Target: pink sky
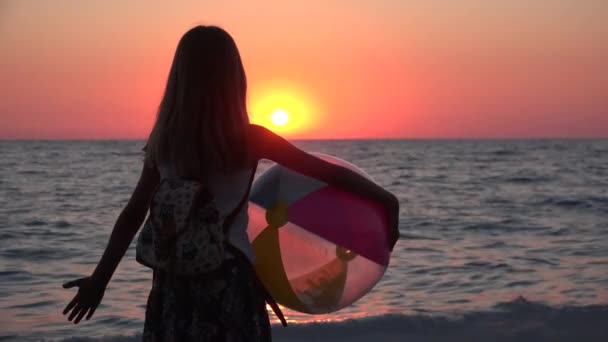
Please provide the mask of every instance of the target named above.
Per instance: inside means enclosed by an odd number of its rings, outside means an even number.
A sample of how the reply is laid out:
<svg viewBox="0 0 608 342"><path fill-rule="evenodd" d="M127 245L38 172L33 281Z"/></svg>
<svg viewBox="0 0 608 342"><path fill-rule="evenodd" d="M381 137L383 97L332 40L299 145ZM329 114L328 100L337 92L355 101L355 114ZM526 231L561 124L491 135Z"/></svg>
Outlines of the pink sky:
<svg viewBox="0 0 608 342"><path fill-rule="evenodd" d="M284 134L292 138L484 138L523 137L608 137L608 0L418 1L311 0L307 1L197 1L170 3L163 1L7 1L0 2L0 138L146 138L155 114L177 41L186 30L197 24L220 25L233 35L241 51L249 81L249 103L253 105L289 83L291 95L303 102L305 110L300 114L307 124Z"/></svg>

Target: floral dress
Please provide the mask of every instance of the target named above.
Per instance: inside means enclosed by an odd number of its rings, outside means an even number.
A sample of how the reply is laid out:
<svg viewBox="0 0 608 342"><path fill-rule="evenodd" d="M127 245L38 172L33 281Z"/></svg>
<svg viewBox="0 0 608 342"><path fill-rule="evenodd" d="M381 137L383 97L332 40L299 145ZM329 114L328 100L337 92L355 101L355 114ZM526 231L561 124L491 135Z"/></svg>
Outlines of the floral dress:
<svg viewBox="0 0 608 342"><path fill-rule="evenodd" d="M178 277L159 271L154 271L152 287L147 302L142 342L177 341L181 342L192 341L236 341L271 341L270 324L264 298L256 286L252 267L232 259L224 262L222 267L211 275L192 277Z"/></svg>

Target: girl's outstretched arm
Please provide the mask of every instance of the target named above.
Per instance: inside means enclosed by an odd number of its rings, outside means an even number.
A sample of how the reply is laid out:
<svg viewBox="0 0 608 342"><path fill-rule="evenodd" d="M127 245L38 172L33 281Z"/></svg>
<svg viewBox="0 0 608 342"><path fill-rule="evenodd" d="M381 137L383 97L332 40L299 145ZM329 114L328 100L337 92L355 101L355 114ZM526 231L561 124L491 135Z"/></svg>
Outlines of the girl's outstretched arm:
<svg viewBox="0 0 608 342"><path fill-rule="evenodd" d="M79 291L73 299L66 307L63 312L64 316L72 309L69 320L76 318L73 323L78 323L88 311L87 320L92 316L94 311L101 301L106 287L118 265L144 220L155 189L160 180L156 170L145 163L139 180L129 201L118 217L103 255L92 275L65 283L63 288L79 287Z"/></svg>
<svg viewBox="0 0 608 342"><path fill-rule="evenodd" d="M160 181L159 175L156 169L144 163L140 178L129 201L118 217L104 253L95 270L92 275L94 277L108 283L138 230L141 226L145 218L155 190Z"/></svg>
<svg viewBox="0 0 608 342"><path fill-rule="evenodd" d="M368 198L379 203L385 207L391 228L391 250L399 237L398 225L399 203L395 196L370 180L346 168L325 161L299 149L280 136L261 126L252 125L252 141L257 157L271 160L302 174L318 179L337 188Z"/></svg>

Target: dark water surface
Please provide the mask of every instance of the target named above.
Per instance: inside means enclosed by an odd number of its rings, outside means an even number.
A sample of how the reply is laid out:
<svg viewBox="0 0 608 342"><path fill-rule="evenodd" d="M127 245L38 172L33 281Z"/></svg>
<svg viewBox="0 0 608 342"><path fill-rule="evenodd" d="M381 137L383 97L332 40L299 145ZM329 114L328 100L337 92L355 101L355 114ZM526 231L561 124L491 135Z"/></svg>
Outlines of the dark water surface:
<svg viewBox="0 0 608 342"><path fill-rule="evenodd" d="M424 336L424 327L443 326L447 339L467 339L466 331L503 331L503 337L516 336L519 330L506 328L517 319L540 313L525 322L543 322L534 336L541 340L567 340L574 329L591 335L574 335L586 340L599 340L608 334L602 324L593 325L594 320L606 322L605 306L589 307L595 304L608 305L608 140L411 141L405 140L373 141L347 141L300 141L296 144L309 151L328 153L347 160L364 169L380 184L398 195L402 205L400 229L404 239L397 244L389 270L371 293L352 306L329 316L309 316L287 310L288 319L301 323L289 331L277 331L278 340L304 340L323 330L328 340L358 340L363 326L383 327L382 333L368 337L399 340ZM53 339L74 336L126 335L128 341L137 340L143 326L144 308L151 281L151 272L134 261L134 243L117 271L93 320L74 327L60 313L75 292L61 288L62 282L91 273L102 253L118 213L125 204L141 171L141 141L0 141L0 341ZM436 319L489 311L476 321L460 320L459 334L449 332L450 324ZM511 312L510 319L492 316L495 311ZM564 332L547 325L554 316ZM587 306L579 315L573 307ZM320 327L313 321L332 321ZM428 320L415 320L419 313ZM269 166L265 161L258 172ZM358 318L359 324L346 320Z"/></svg>

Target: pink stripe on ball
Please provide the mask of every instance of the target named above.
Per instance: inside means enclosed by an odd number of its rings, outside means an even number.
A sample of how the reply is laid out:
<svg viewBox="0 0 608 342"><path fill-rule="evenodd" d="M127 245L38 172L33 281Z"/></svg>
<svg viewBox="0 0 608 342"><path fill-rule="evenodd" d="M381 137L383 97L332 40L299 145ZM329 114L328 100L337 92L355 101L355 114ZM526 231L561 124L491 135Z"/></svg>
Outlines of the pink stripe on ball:
<svg viewBox="0 0 608 342"><path fill-rule="evenodd" d="M366 199L332 187L328 186L311 193L301 198L291 205L288 210L288 220L301 227L329 241L346 248L378 264L387 266L390 258L388 235L389 230L383 208L376 203Z"/></svg>

